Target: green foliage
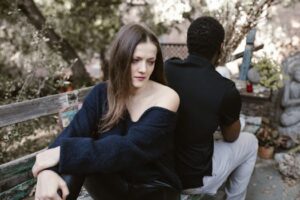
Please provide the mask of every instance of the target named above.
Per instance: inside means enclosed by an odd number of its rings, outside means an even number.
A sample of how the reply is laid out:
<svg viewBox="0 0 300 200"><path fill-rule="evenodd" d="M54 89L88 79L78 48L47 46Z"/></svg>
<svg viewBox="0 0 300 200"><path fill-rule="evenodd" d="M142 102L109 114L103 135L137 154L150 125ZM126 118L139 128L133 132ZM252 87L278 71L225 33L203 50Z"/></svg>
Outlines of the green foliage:
<svg viewBox="0 0 300 200"><path fill-rule="evenodd" d="M9 0L1 0L0 3L0 8L1 10L0 15L1 19L6 18L8 17L6 16L12 15L14 11L18 10L16 8L16 1L12 0L11 1Z"/></svg>
<svg viewBox="0 0 300 200"><path fill-rule="evenodd" d="M265 56L261 58L258 61L253 63L253 67L257 70L260 75L260 84L265 87L269 88L273 90L276 90L282 87L283 87L283 74L279 64L277 63L272 59Z"/></svg>
<svg viewBox="0 0 300 200"><path fill-rule="evenodd" d="M80 55L84 62L92 56L95 52L99 52L103 49L106 49L108 44L110 43L115 34L119 29L121 25L121 15L119 7L122 2L123 1L117 0L110 1L110 0L95 1L89 0L88 1L68 0L63 1L59 0L51 0L47 1L36 1L37 4L46 18L48 26L51 26L62 37L67 39Z"/></svg>
<svg viewBox="0 0 300 200"><path fill-rule="evenodd" d="M49 39L45 37L43 31L37 31L29 22L17 6L17 1L11 1L5 0L0 2L1 14L2 19L1 23L0 36L1 45L0 52L0 71L3 76L0 77L0 104L6 104L11 102L25 100L56 93L70 75L69 71L71 66L63 59L59 53L48 47L46 43ZM108 45L121 24L119 8L121 1L79 1L71 0L61 1L57 0L41 1L36 0L39 9L41 9L46 19L47 27L51 27L72 45L85 63L97 52L105 51Z"/></svg>
<svg viewBox="0 0 300 200"><path fill-rule="evenodd" d="M24 18L20 17L19 21L14 24L12 24L7 21L3 20L0 32L1 47L0 50L0 105L23 100L36 98L47 95L57 93L58 88L62 86L60 79L64 79L63 69L66 69L64 60L54 52L50 50L44 42L45 38L30 25L25 25L26 20Z"/></svg>

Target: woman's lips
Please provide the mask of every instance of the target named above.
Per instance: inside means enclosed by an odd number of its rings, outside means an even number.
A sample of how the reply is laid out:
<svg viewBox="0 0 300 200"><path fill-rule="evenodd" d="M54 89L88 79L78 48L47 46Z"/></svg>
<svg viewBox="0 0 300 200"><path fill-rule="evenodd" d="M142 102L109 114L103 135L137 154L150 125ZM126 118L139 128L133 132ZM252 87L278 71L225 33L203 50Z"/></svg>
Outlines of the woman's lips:
<svg viewBox="0 0 300 200"><path fill-rule="evenodd" d="M137 80L142 81L147 77L135 77Z"/></svg>

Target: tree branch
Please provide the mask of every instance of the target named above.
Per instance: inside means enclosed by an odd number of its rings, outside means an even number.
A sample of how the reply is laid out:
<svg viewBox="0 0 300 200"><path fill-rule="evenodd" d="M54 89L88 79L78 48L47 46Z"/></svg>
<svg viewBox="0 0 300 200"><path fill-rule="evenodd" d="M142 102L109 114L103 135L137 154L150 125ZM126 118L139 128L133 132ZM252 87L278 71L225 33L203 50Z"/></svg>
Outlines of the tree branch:
<svg viewBox="0 0 300 200"><path fill-rule="evenodd" d="M72 65L71 68L73 74L71 79L75 87L81 86L84 84L90 85L92 81L84 66L84 65L80 58L74 49L69 43L68 41L61 37L51 28L47 26L45 17L43 16L41 12L36 5L33 0L18 0L18 6L23 13L28 19L29 22L48 39L47 43L50 48L61 53L62 58L68 63Z"/></svg>

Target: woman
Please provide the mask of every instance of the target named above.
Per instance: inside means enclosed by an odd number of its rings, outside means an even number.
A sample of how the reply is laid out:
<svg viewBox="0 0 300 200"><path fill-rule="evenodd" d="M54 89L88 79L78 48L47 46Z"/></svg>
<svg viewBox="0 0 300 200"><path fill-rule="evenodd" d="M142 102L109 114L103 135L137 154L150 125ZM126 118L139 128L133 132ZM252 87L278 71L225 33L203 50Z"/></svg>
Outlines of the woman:
<svg viewBox="0 0 300 200"><path fill-rule="evenodd" d="M110 54L109 69L109 80L105 83L101 83L95 86L85 100L82 107L75 116L70 124L53 143L49 149L37 155L35 164L33 168L33 173L37 178L36 199L61 199L56 191L60 191L62 199L73 199L77 196L85 177L85 186L93 198L106 200L113 199L153 199L157 200L164 199L170 200L179 198L180 182L174 172L172 158L173 131L176 119L176 112L179 105L179 98L176 92L164 85L165 81L163 73L163 59L158 40L153 33L141 25L133 24L122 27L113 43ZM62 179L58 174L71 174L72 181Z"/></svg>

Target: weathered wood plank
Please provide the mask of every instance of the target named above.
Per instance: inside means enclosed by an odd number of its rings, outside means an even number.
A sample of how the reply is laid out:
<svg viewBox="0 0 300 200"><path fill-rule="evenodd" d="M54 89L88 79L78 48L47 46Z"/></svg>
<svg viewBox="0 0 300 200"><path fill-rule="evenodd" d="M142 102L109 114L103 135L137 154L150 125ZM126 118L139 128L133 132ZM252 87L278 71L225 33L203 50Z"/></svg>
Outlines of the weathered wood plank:
<svg viewBox="0 0 300 200"><path fill-rule="evenodd" d="M0 199L3 200L20 200L27 196L29 196L28 195L36 182L36 180L35 179L31 179L10 189L1 193L0 194Z"/></svg>
<svg viewBox="0 0 300 200"><path fill-rule="evenodd" d="M79 101L79 102L83 101L86 94L90 91L92 87L88 87L90 88L85 88L55 95L52 95L40 98L27 101L23 101L23 102L0 106L0 127L2 127L13 124L37 118L43 116L54 114L59 112L59 110L70 105L75 102Z"/></svg>
<svg viewBox="0 0 300 200"><path fill-rule="evenodd" d="M33 178L32 172L30 167L28 170L13 176L7 178L3 180L0 180L0 192L2 192L8 190L13 187L17 185Z"/></svg>
<svg viewBox="0 0 300 200"><path fill-rule="evenodd" d="M21 174L28 171L31 171L31 169L35 160L35 156L40 152L44 150L42 150L29 155L27 155L25 156L7 163L0 165L0 183L4 180L8 178L16 175Z"/></svg>

